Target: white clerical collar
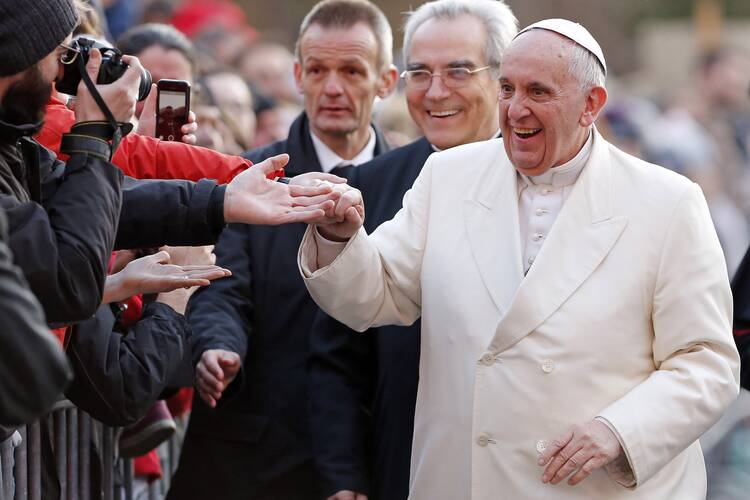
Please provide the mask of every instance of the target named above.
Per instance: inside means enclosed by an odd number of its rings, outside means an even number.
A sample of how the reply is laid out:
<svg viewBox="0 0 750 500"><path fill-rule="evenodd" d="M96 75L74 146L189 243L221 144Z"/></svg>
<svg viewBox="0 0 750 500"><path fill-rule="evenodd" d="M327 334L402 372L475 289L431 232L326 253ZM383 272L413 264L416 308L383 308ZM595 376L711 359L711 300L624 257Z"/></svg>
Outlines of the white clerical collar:
<svg viewBox="0 0 750 500"><path fill-rule="evenodd" d="M498 131L491 137L488 140L496 139L500 137L501 137L501 131L499 128ZM431 148L436 152L439 152L443 150L439 148L432 144L430 144Z"/></svg>
<svg viewBox="0 0 750 500"><path fill-rule="evenodd" d="M311 137L315 151L323 172L329 173L334 167L344 165L358 165L364 163L373 159L376 145L376 134L373 128L369 127L370 135L368 142L358 154L350 160L343 159L328 146L311 130Z"/></svg>
<svg viewBox="0 0 750 500"><path fill-rule="evenodd" d="M575 183L585 165L589 158L593 141L593 132L590 130L587 140L576 156L567 162L559 166L552 168L540 175L531 177L520 173L520 176L526 185L551 185L555 187L562 187L571 185Z"/></svg>

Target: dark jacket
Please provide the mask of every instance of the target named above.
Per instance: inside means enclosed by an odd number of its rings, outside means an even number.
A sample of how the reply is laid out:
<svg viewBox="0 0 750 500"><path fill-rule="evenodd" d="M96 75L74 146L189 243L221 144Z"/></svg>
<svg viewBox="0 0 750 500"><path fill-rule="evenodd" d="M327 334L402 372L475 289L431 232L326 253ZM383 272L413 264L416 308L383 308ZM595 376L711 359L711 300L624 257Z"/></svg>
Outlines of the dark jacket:
<svg viewBox="0 0 750 500"><path fill-rule="evenodd" d="M31 289L42 305L48 324L73 323L92 316L100 305L107 265L112 248L134 248L143 246L205 244L214 242L223 227L223 202L224 188L209 180L192 183L185 181L141 181L126 179L123 183L121 171L95 152L88 152L82 147L71 153L68 163L59 162L53 153L24 135L22 127L15 131L4 123L0 136L0 206L6 210L9 223L9 245L14 255L14 263L20 267Z"/></svg>
<svg viewBox="0 0 750 500"><path fill-rule="evenodd" d="M196 396L178 470L170 488L169 499L318 499L318 478L311 460L309 432L306 415L308 402L305 365L308 352L308 335L317 307L308 294L297 269L296 256L306 225L296 224L276 227L240 225L229 225L216 247L217 264L232 271L232 276L216 282L195 294L189 305L188 317L193 330L195 363L206 349L220 348L236 352L243 358L243 369L220 401L219 409L211 410ZM289 138L245 155L255 163L278 153L289 153L290 161L285 169L288 177L321 169L311 139L307 118L303 113L291 126ZM387 148L381 136L377 136L376 155ZM196 478L212 477L210 482Z"/></svg>
<svg viewBox="0 0 750 500"><path fill-rule="evenodd" d="M12 264L12 256L5 242L7 238L7 219L0 209L0 325L0 357L0 425L12 426L31 421L48 411L72 375L62 350L47 328L41 306L31 292L19 269ZM0 429L0 440L7 438Z"/></svg>
<svg viewBox="0 0 750 500"><path fill-rule="evenodd" d="M420 320L408 327L386 326L358 334L319 310L311 335L309 372L310 420L315 461L325 480L325 497L341 490L351 490L367 493L370 499L394 500L407 499L408 491L413 425L418 379L420 344ZM427 140L423 138L372 160L356 169L350 182L362 191L366 209L365 228L369 234L382 223L392 218L401 207L404 194L410 189L427 158L433 151Z"/></svg>
<svg viewBox="0 0 750 500"><path fill-rule="evenodd" d="M745 255L731 282L734 306L733 331L735 340L741 359L741 366L740 383L741 387L750 390L750 249Z"/></svg>
<svg viewBox="0 0 750 500"><path fill-rule="evenodd" d="M116 330L116 317L109 305L100 306L95 317L75 325L69 339L66 352L74 370L74 380L65 393L67 398L94 418L110 426L125 426L134 423L144 416L150 407L165 389L192 385L192 367L190 347L190 330L185 318L166 304L152 302L144 307L140 320L121 333Z"/></svg>

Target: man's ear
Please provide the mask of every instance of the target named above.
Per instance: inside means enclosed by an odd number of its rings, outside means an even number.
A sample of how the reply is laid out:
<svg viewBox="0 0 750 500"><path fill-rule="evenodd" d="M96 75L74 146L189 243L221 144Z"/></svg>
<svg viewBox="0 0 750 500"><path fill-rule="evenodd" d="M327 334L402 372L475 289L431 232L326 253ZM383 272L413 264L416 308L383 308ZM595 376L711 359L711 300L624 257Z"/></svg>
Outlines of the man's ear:
<svg viewBox="0 0 750 500"><path fill-rule="evenodd" d="M395 89L398 77L398 73L397 68L393 65L391 65L381 73L378 85L377 96L383 99L392 93Z"/></svg>
<svg viewBox="0 0 750 500"><path fill-rule="evenodd" d="M295 82L297 90L300 94L303 94L303 91L301 79L302 69L301 65L299 61L295 61L293 70Z"/></svg>
<svg viewBox="0 0 750 500"><path fill-rule="evenodd" d="M580 120L580 126L587 127L595 122L599 114L603 108L607 100L607 92L605 88L600 86L594 86L588 93L586 100L586 106Z"/></svg>

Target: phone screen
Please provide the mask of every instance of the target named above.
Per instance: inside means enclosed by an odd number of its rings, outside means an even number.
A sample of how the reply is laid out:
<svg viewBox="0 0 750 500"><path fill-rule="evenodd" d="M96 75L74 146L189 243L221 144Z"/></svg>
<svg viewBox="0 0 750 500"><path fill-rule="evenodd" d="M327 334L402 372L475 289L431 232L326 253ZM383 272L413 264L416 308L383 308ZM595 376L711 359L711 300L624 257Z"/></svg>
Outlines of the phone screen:
<svg viewBox="0 0 750 500"><path fill-rule="evenodd" d="M181 140L182 136L181 128L187 121L188 110L187 107L187 97L185 92L181 91L163 90L159 90L158 101L158 114L156 130L156 135L158 139L171 141Z"/></svg>

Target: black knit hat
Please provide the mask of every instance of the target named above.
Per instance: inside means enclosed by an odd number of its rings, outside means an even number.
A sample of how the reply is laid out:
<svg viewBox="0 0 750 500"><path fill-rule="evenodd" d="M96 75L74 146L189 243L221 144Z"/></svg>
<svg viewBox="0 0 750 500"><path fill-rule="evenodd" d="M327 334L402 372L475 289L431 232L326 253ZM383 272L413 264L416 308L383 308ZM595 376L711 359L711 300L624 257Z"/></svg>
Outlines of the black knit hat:
<svg viewBox="0 0 750 500"><path fill-rule="evenodd" d="M77 12L71 0L0 0L0 76L9 76L20 72L35 64L50 53L71 33L78 23Z"/></svg>

